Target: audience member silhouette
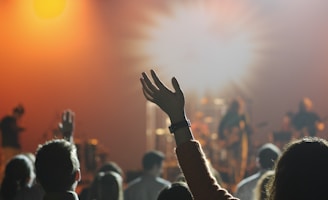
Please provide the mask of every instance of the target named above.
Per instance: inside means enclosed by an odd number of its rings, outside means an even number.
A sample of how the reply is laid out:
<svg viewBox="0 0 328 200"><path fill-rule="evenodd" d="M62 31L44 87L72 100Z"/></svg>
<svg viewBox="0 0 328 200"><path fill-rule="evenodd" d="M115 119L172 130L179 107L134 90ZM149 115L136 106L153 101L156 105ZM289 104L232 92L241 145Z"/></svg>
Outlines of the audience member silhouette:
<svg viewBox="0 0 328 200"><path fill-rule="evenodd" d="M123 173L122 169L116 163L112 161L110 161L101 166L99 170L97 171L94 179L90 186L83 189L79 196L81 200L87 200L100 199L98 198L105 196L106 198L106 195L101 195L100 192L102 191L99 187L103 188L103 186L111 186L112 190L110 191L103 191L105 192L109 192L105 194L110 194L110 192L112 193L111 198L112 199L119 199L123 200L123 191L122 187ZM117 191L115 191L115 186L117 189Z"/></svg>
<svg viewBox="0 0 328 200"><path fill-rule="evenodd" d="M253 192L254 192L254 200L267 200L268 198L268 193L267 186L269 182L273 176L274 174L274 170L269 170L261 176L261 177L257 182L256 186Z"/></svg>
<svg viewBox="0 0 328 200"><path fill-rule="evenodd" d="M37 179L45 191L45 200L48 199L65 199L69 200L78 199L78 198L74 191L81 176L79 168L79 161L77 157L76 151L76 147L71 143L63 139L56 139L45 143L37 150L35 166Z"/></svg>
<svg viewBox="0 0 328 200"><path fill-rule="evenodd" d="M278 158L280 154L281 153L279 148L273 144L269 143L267 143L262 146L258 151L257 160L260 170L255 174L244 179L239 183L238 183L236 192L235 196L243 200L253 200L254 196L253 192L255 187L256 187L257 182L263 174L274 167L275 162Z"/></svg>
<svg viewBox="0 0 328 200"><path fill-rule="evenodd" d="M35 176L33 168L33 164L29 158L22 154L19 154L12 158L7 164L5 170L5 175L2 183L0 193L1 191L1 199L4 200L24 200L22 199L29 200L42 200L43 195L40 191L33 187Z"/></svg>
<svg viewBox="0 0 328 200"><path fill-rule="evenodd" d="M314 137L308 137L293 142L289 144L277 162L275 169L275 173L269 188L269 200L308 200L310 199L325 200L328 198L327 192L328 168L328 143L326 140Z"/></svg>
<svg viewBox="0 0 328 200"><path fill-rule="evenodd" d="M159 106L169 117L172 125L169 128L170 132L174 134L175 140L177 145L176 152L180 167L185 177L190 190L195 200L234 200L236 199L218 184L213 176L207 163L205 155L198 141L194 140L192 132L190 128L190 123L185 114L185 102L184 95L180 87L176 78L172 78L172 83L174 90L173 92L163 84L153 70L151 70L151 75L153 79L154 83L149 79L147 73L142 73L141 82L143 91L145 98Z"/></svg>
<svg viewBox="0 0 328 200"><path fill-rule="evenodd" d="M31 186L32 187L28 188L31 192L35 193L37 193L33 195L36 197L41 197L41 199L42 199L44 195L44 191L42 187L36 179L35 176L36 176L35 173L35 154L30 152L26 152L22 154L27 157L32 163L33 170L33 174L34 176L33 181L31 180L32 181ZM17 196L18 198L16 199L24 199L26 200L26 196L28 195L25 195L24 190L22 192L18 192Z"/></svg>
<svg viewBox="0 0 328 200"><path fill-rule="evenodd" d="M63 125L68 127L63 129L67 130L66 140L64 139L56 139L49 141L42 145L37 149L35 165L36 173L37 180L39 181L45 192L44 200L78 200L78 197L75 191L77 184L81 177L80 170L80 164L78 159L75 145L72 143L73 139L74 115L71 111L65 111L63 114Z"/></svg>
<svg viewBox="0 0 328 200"><path fill-rule="evenodd" d="M158 151L150 151L145 153L142 160L143 174L139 177L131 181L128 185L124 192L124 199L127 200L156 200L160 191L165 187L172 184L168 181L160 178L162 171L164 158L165 158L163 153Z"/></svg>
<svg viewBox="0 0 328 200"><path fill-rule="evenodd" d="M117 173L123 177L124 176L123 171L119 165L115 162L111 161L109 161L107 162L100 167L97 172L98 173L103 172L112 171Z"/></svg>
<svg viewBox="0 0 328 200"><path fill-rule="evenodd" d="M90 191L93 195L93 197L89 200L123 200L123 190L122 183L123 185L123 180L120 174L117 173L112 171L108 171L106 172L101 172L96 176Z"/></svg>
<svg viewBox="0 0 328 200"><path fill-rule="evenodd" d="M157 199L158 200L193 200L192 194L191 193L186 183L184 182L176 182L169 186L165 187L160 193Z"/></svg>

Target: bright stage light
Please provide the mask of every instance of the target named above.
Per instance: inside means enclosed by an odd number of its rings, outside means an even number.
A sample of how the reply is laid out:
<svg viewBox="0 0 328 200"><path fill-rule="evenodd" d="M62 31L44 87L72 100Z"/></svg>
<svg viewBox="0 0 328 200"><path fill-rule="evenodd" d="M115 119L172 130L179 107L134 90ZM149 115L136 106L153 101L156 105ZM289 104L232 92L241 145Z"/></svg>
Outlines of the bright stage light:
<svg viewBox="0 0 328 200"><path fill-rule="evenodd" d="M252 22L252 11L233 1L205 1L207 2L200 1L197 3L189 3L173 4L170 11L166 14L159 15L153 12L151 17L154 21L153 25L144 26L141 31L149 37L147 39L137 40L137 49L130 49L138 54L147 56L146 66L157 66L165 71L170 75L175 75L183 82L184 88L200 91L204 91L210 89L220 89L231 81L238 81L242 79L258 58L258 50L260 43L255 39L258 33L256 23Z"/></svg>
<svg viewBox="0 0 328 200"><path fill-rule="evenodd" d="M54 18L58 16L63 13L64 10L66 5L66 0L34 0L34 9L37 16L43 19L47 19Z"/></svg>

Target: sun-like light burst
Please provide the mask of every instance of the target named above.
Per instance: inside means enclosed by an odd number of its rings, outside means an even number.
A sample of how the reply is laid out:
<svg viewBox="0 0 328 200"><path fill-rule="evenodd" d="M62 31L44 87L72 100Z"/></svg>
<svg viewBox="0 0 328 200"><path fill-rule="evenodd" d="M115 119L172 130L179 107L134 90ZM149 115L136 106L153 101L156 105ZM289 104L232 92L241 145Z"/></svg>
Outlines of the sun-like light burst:
<svg viewBox="0 0 328 200"><path fill-rule="evenodd" d="M258 50L262 45L258 38L262 28L258 26L259 20L255 19L256 11L247 7L239 2L231 1L196 1L188 2L184 1L183 3L170 3L168 12L148 14L154 23L138 30L148 37L134 40L134 48L130 49L134 55L148 58L143 65L150 66L155 66L171 75L177 76L186 89L190 89L201 91L212 89L219 89L231 81L237 81L244 77L260 56Z"/></svg>
<svg viewBox="0 0 328 200"><path fill-rule="evenodd" d="M37 16L43 19L47 19L54 18L58 16L64 11L66 4L66 0L34 0L34 6L35 12Z"/></svg>

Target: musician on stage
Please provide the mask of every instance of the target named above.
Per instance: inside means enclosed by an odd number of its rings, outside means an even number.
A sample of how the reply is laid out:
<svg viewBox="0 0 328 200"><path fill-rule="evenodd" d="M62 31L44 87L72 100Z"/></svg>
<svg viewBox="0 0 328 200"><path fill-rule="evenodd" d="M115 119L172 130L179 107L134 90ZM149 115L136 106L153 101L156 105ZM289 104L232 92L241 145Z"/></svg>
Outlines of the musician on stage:
<svg viewBox="0 0 328 200"><path fill-rule="evenodd" d="M20 153L21 153L21 145L19 141L19 135L26 129L20 126L19 126L18 122L21 118L23 115L25 111L24 107L21 105L19 105L13 109L13 111L12 115L8 115L3 118L0 123L0 127L2 139L2 144L1 163L0 180L2 180L2 176L4 171L4 167L9 160L16 155Z"/></svg>
<svg viewBox="0 0 328 200"><path fill-rule="evenodd" d="M294 116L292 120L292 124L294 129L296 130L293 137L296 139L298 139L305 136L316 136L318 131L323 131L325 127L325 126L321 119L317 113L313 111L313 104L310 98L303 98L300 103L299 106L299 110Z"/></svg>
<svg viewBox="0 0 328 200"><path fill-rule="evenodd" d="M282 123L280 129L276 131L273 131L270 135L269 141L276 145L279 149L284 149L284 146L290 142L291 142L293 133L292 126L292 121L294 114L295 113L290 112L286 112L282 119Z"/></svg>
<svg viewBox="0 0 328 200"><path fill-rule="evenodd" d="M250 132L250 128L248 118L245 113L244 105L244 101L240 98L235 98L231 103L226 113L220 122L218 130L219 134L219 140L224 141L224 145L227 152L227 164L229 180L229 184L233 185L239 182L244 176L247 165L249 142L248 140Z"/></svg>

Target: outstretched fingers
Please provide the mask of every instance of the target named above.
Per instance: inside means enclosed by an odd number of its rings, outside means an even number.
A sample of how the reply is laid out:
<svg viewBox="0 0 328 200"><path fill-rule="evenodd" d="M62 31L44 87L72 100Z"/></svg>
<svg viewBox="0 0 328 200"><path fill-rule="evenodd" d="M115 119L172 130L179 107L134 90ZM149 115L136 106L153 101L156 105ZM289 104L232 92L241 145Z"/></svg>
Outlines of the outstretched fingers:
<svg viewBox="0 0 328 200"><path fill-rule="evenodd" d="M74 113L70 110L65 110L62 114L62 121L64 122L73 123L74 119Z"/></svg>
<svg viewBox="0 0 328 200"><path fill-rule="evenodd" d="M153 93L148 87L143 78L140 78L140 81L142 85L142 90L144 95L146 99L152 102L154 102Z"/></svg>
<svg viewBox="0 0 328 200"><path fill-rule="evenodd" d="M144 91L145 92L152 96L154 93L148 86L148 85L145 80L144 78L140 78L140 81L142 85L142 87Z"/></svg>
<svg viewBox="0 0 328 200"><path fill-rule="evenodd" d="M69 110L65 111L67 112L68 120L69 123L73 123L74 121L75 115L73 111Z"/></svg>
<svg viewBox="0 0 328 200"><path fill-rule="evenodd" d="M169 90L160 80L154 70L151 70L151 75L154 81L154 82L159 89L162 90L169 91Z"/></svg>
<svg viewBox="0 0 328 200"><path fill-rule="evenodd" d="M62 119L63 123L65 121L67 121L68 115L67 117L67 112L62 112Z"/></svg>
<svg viewBox="0 0 328 200"><path fill-rule="evenodd" d="M145 72L142 73L143 83L144 83L143 86L147 88L148 88L149 91L151 91L151 93L156 93L154 92L158 91L158 87L157 89L150 80Z"/></svg>
<svg viewBox="0 0 328 200"><path fill-rule="evenodd" d="M58 128L59 128L61 132L72 132L74 128L74 124L75 116L74 112L69 109L65 110L62 114L62 121L58 124Z"/></svg>

